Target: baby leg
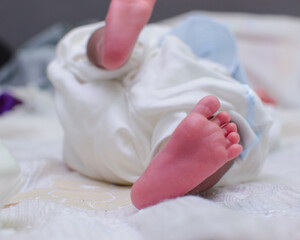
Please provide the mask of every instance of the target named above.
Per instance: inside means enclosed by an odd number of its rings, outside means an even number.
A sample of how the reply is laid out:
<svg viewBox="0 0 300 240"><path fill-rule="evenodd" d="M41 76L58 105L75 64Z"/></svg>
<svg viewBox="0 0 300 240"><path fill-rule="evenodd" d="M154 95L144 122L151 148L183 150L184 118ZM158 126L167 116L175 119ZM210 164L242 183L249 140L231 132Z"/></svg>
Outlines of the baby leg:
<svg viewBox="0 0 300 240"><path fill-rule="evenodd" d="M124 65L129 58L140 32L149 19L151 15L155 1L156 0L112 0L109 9L106 19L106 28L101 28L95 31L89 40L87 48L87 53L89 60L97 66L112 70L117 69Z"/></svg>
<svg viewBox="0 0 300 240"><path fill-rule="evenodd" d="M195 189L199 190L197 186L202 190L215 184L218 180L231 165L230 161L237 157L242 152L242 147L239 143L240 137L237 131L235 124L229 123L230 119L230 115L226 112L219 113L214 118L210 119L221 106L217 98L213 96L207 96L201 100L182 122L177 127L165 146L152 160L143 175L134 183L131 193L132 202L138 208L143 208L157 203L166 199L175 198L183 195ZM200 185L204 183L205 187ZM217 176L213 177L216 172Z"/></svg>

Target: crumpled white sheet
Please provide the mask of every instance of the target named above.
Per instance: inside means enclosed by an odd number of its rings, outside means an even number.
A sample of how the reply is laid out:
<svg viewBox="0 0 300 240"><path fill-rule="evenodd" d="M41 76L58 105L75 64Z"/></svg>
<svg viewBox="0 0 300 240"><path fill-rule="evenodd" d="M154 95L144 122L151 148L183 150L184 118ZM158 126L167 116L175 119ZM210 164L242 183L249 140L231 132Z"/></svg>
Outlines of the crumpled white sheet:
<svg viewBox="0 0 300 240"><path fill-rule="evenodd" d="M278 107L273 110L282 122L282 133L280 144L267 158L261 174L257 180L227 187L212 189L201 196L185 197L167 201L152 207L139 211L132 206L110 211L88 210L72 207L48 200L34 199L24 201L14 206L0 210L0 239L10 240L67 239L88 239L92 240L105 239L189 239L252 240L256 239L273 240L280 240L284 239L295 240L300 239L300 128L299 124L300 116L299 108ZM60 174L69 179L72 172L64 167L61 156L62 132L52 106L52 99L45 97L39 92L27 94L42 104L38 106L31 105L25 112L20 108L0 119L0 138L11 151L16 158L20 162L23 174L27 181L23 190L38 188L42 185L46 185L50 175ZM225 20L239 37L239 32L244 32L244 26L252 26L248 30L247 36L238 39L238 43L242 46L241 42L251 42L255 47L257 29L261 29L268 37L272 31L277 37L291 38L290 44L285 46L294 50L287 53L279 48L282 42L278 41L278 51L283 51L287 62L294 63L294 55L299 51L296 47L293 36L288 34L292 32L295 26L300 26L300 20L287 17L223 14L214 14L215 16ZM278 73L288 73L296 79L300 79L299 68L294 68L291 64L283 65L276 61L272 61L256 76L277 76L273 81L274 86L281 86L280 91L285 91L291 87L282 83L282 81L291 83L292 79ZM251 66L262 65L265 61L264 48L260 48L255 62ZM247 54L252 54L247 49L241 48L243 62L247 62ZM276 99L287 104L290 96L281 96L285 99ZM292 85L299 91L299 84ZM258 41L257 45L269 44Z"/></svg>
<svg viewBox="0 0 300 240"><path fill-rule="evenodd" d="M147 26L141 34L129 62L120 69L113 71L108 71L97 67L90 63L86 55L86 47L88 39L95 30L103 25L103 22L90 25L83 26L73 30L60 41L57 48L57 58L49 65L48 74L56 89L56 103L60 119L65 132L64 151L64 159L71 168L83 174L92 178L120 184L134 183L142 174L165 140L169 138L177 126L188 114L201 98L211 94L217 96L221 103L221 111L228 111L231 116L231 120L237 124L241 137L243 152L231 168L218 183L218 185L232 184L254 178L259 171L268 151L269 131L272 121L270 116L258 97L248 86L230 78L226 72L225 68L196 56L190 47L173 35L164 36L171 30L167 27L153 26Z"/></svg>

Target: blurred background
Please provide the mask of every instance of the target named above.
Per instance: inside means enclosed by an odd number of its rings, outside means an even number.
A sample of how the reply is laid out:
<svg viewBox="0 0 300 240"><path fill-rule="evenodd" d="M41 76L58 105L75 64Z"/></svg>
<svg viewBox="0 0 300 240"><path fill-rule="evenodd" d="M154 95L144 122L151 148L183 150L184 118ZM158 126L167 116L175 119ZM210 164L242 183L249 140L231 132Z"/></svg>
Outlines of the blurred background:
<svg viewBox="0 0 300 240"><path fill-rule="evenodd" d="M50 1L40 0L28 0L24 1L16 0L1 0L0 15L0 37L11 49L15 49L19 47L28 39L32 36L52 25L59 22L67 23L73 25L77 25L90 20L104 20L109 4L110 0L87 0L83 1L79 0L54 0ZM282 14L287 15L300 16L300 0L253 0L249 1L241 0L157 0L157 2L151 21L155 21L170 17L181 13L193 10L227 11L244 12L263 14Z"/></svg>

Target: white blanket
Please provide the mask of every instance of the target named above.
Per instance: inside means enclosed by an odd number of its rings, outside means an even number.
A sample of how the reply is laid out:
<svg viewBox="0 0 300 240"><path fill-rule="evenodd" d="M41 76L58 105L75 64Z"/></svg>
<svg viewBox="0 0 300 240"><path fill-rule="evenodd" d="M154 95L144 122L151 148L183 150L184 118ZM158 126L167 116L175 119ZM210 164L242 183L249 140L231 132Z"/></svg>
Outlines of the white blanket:
<svg viewBox="0 0 300 240"><path fill-rule="evenodd" d="M286 17L221 14L212 14L231 27L237 37L241 52L241 58L248 72L256 79L260 78L279 102L279 106L275 108L274 112L282 122L280 145L270 153L263 168L260 177L254 181L226 187L211 189L201 196L189 196L167 201L152 207L139 211L132 206L129 199L129 188L110 185L88 179L70 170L63 164L61 152L63 135L54 110L51 94L29 89L17 89L16 93L28 99L27 108L20 108L0 118L0 138L19 162L26 182L20 192L10 201L10 205L0 211L0 239L113 239L271 239L300 239L300 158L300 130L299 123L300 117L299 108L286 108L299 105L299 99L294 98L299 90L300 73L295 60L299 55L298 36L294 32L296 27L300 28L300 20ZM278 59L284 59L285 64L271 57L266 60L267 56L271 56L269 42L277 51Z"/></svg>

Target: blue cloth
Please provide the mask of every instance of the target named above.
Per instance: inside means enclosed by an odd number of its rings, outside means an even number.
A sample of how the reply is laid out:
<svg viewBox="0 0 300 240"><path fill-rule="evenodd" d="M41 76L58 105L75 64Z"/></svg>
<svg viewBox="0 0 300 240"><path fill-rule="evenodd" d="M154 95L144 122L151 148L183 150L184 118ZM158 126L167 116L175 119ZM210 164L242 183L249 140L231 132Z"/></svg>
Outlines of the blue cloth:
<svg viewBox="0 0 300 240"><path fill-rule="evenodd" d="M49 63L55 56L55 50L57 42L73 27L65 24L56 24L38 34L27 41L21 48L17 50L15 55L5 64L0 68L0 87L19 86L24 86L29 85L45 89L51 89L52 86L48 79L46 75L46 69Z"/></svg>
<svg viewBox="0 0 300 240"><path fill-rule="evenodd" d="M238 54L236 42L232 34L227 27L220 23L204 15L197 14L189 16L173 28L171 30L168 34L173 35L180 39L191 48L198 57L207 59L220 64L224 66L234 79L235 79L242 83L248 84L247 78L244 72L238 57Z"/></svg>

